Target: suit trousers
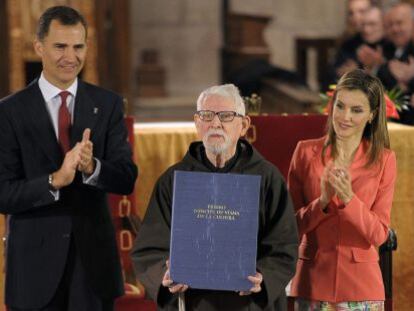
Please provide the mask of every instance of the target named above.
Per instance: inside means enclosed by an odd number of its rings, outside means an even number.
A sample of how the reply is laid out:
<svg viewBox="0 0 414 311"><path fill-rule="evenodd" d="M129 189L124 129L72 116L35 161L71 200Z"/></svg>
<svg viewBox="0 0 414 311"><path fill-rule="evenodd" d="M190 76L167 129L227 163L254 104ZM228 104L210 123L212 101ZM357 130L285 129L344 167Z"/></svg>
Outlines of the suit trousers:
<svg viewBox="0 0 414 311"><path fill-rule="evenodd" d="M30 309L8 308L9 311L114 311L114 300L104 301L94 293L88 282L80 257L77 252L73 236L71 238L67 261L63 275L59 285L52 299L46 306L39 309Z"/></svg>

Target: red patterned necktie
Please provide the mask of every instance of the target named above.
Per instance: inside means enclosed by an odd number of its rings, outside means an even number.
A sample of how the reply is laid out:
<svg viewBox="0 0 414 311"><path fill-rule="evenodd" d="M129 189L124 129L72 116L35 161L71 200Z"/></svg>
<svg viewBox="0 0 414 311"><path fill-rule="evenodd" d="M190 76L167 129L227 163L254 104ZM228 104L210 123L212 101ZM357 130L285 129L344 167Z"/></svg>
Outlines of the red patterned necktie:
<svg viewBox="0 0 414 311"><path fill-rule="evenodd" d="M58 118L58 130L59 142L64 153L65 155L70 149L70 136L71 118L70 113L68 109L66 100L70 92L66 91L62 91L59 95L61 98L61 104L59 109Z"/></svg>

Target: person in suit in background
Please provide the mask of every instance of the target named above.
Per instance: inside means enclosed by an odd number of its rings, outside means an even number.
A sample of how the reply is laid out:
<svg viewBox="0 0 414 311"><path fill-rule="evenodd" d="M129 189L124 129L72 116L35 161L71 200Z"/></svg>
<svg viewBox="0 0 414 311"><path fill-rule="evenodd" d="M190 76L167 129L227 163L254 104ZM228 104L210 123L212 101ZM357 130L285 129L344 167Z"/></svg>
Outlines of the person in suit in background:
<svg viewBox="0 0 414 311"><path fill-rule="evenodd" d="M396 174L396 160L394 152L389 149L390 145L385 114L384 92L381 82L376 78L358 69L347 73L340 79L335 92L333 106L329 112L327 136L321 138L299 142L292 158L288 176L288 185L295 207L300 239L299 258L296 274L292 281L291 296L296 297L296 303L301 311L310 310L384 310L385 293L381 273L377 248L387 240Z"/></svg>
<svg viewBox="0 0 414 311"><path fill-rule="evenodd" d="M132 192L137 175L137 168L133 162L122 111L122 98L114 93L82 81L77 77L83 67L87 50L87 27L84 18L75 10L69 7L59 6L47 9L40 18L34 48L42 61L43 69L41 76L24 89L0 101L0 212L8 216L6 283L5 298L9 311L20 310L113 310L114 298L123 294L123 284L114 231L107 200L107 192L126 194Z"/></svg>
<svg viewBox="0 0 414 311"><path fill-rule="evenodd" d="M250 125L250 119L245 113L244 103L237 88L231 84L210 87L202 92L197 101L197 111L194 116L195 123L200 141L192 143L182 161L169 168L157 181L141 228L138 234L132 253L132 257L138 278L144 285L148 296L155 301L159 310L178 310L178 293L184 293L186 310L197 311L257 311L255 310L280 311L287 310L285 288L294 273L297 259L297 229L290 197L281 173L258 153L246 140L242 139ZM259 230L257 240L257 273L248 277L252 287L249 291L239 292L216 290L207 290L190 288L185 284L175 284L170 276L168 263L170 247L171 216L174 170L206 172L261 175L259 210Z"/></svg>
<svg viewBox="0 0 414 311"><path fill-rule="evenodd" d="M414 45L412 39L414 27L413 16L413 9L411 5L407 3L398 3L393 6L386 12L385 19L387 38L389 39L390 43L384 51L387 62L379 69L378 76L386 88L391 88L397 85L403 90L408 90L408 83L414 76Z"/></svg>
<svg viewBox="0 0 414 311"><path fill-rule="evenodd" d="M359 64L358 68L363 69L372 74L375 75L380 65L382 65L384 61L383 50L387 42L385 38L384 19L382 10L376 6L371 6L365 13L362 23L361 30L361 36L363 40L363 44L356 49L356 58Z"/></svg>
<svg viewBox="0 0 414 311"><path fill-rule="evenodd" d="M357 36L358 40L354 40L348 41L342 45L337 56L336 70L337 78L339 78L348 71L359 68L375 73L379 66L384 62L383 49L386 43L384 38L385 34L384 30L383 15L381 9L376 6L371 6L362 14L362 18L359 35ZM344 66L343 64L348 64Z"/></svg>
<svg viewBox="0 0 414 311"><path fill-rule="evenodd" d="M321 87L326 90L330 84L336 84L338 79L345 73L351 70L362 67L362 65L359 61L357 55L358 48L367 43L361 35L365 13L376 3L372 0L347 0L347 26L344 34L338 41L337 51L331 65L327 68L326 79Z"/></svg>
<svg viewBox="0 0 414 311"><path fill-rule="evenodd" d="M365 12L369 9L369 7L376 4L374 0L347 0L347 28L346 32L347 32L349 36L355 35L361 31L363 21Z"/></svg>
<svg viewBox="0 0 414 311"><path fill-rule="evenodd" d="M400 88L405 94L411 96L414 92L414 49L413 38L414 32L413 7L408 3L397 3L388 10L385 15L385 21L387 37L390 42L384 48L384 52L385 62L379 67L377 75L380 79L387 90L390 90L396 87ZM414 108L410 105L407 110L400 111L400 122L408 124L414 124Z"/></svg>

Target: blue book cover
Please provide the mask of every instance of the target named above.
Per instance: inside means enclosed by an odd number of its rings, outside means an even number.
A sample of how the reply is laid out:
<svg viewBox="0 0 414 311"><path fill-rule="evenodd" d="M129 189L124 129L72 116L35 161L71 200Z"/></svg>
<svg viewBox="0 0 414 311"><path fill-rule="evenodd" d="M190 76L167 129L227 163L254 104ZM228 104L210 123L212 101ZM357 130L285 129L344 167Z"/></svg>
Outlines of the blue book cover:
<svg viewBox="0 0 414 311"><path fill-rule="evenodd" d="M170 277L176 283L188 284L191 288L240 291L249 290L253 284L246 278L256 273L257 240L260 188L261 176L251 175L193 172L175 171L174 180L171 233L170 258Z"/></svg>

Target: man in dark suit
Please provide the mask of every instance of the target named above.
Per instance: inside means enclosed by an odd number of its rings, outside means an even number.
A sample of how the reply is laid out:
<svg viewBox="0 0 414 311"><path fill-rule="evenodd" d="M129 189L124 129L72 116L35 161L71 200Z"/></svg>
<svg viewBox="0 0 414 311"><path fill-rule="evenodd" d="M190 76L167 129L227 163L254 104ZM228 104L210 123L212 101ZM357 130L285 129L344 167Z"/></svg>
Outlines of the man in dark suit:
<svg viewBox="0 0 414 311"><path fill-rule="evenodd" d="M412 39L414 29L413 16L413 9L411 5L407 3L397 3L389 9L385 16L387 35L390 43L384 50L384 54L386 61L380 69L378 75L386 88L391 88L397 85L406 90L408 86L408 82L414 77L414 47Z"/></svg>
<svg viewBox="0 0 414 311"><path fill-rule="evenodd" d="M42 59L43 70L41 76L24 89L0 101L0 212L8 215L6 286L6 303L10 310L113 310L113 299L123 294L123 285L115 237L107 200L106 193L128 194L132 192L137 174L137 169L131 158L132 153L127 142L127 131L124 124L121 97L109 91L81 81L77 77L83 66L87 48L87 28L84 18L72 8L60 6L47 9L40 19L34 47L36 52Z"/></svg>
<svg viewBox="0 0 414 311"><path fill-rule="evenodd" d="M365 13L366 13L373 4L371 0L347 0L347 28L343 40L338 47L338 51L335 57L333 65L333 71L331 74L331 83L336 83L337 79L341 77L346 72L355 69L359 67L358 60L356 54L358 48L365 43L361 33Z"/></svg>
<svg viewBox="0 0 414 311"><path fill-rule="evenodd" d="M384 38L383 15L381 9L376 6L369 6L362 15L361 25L359 33L344 42L339 49L335 59L334 68L335 66L336 79L339 79L342 75L351 70L358 68L364 69L367 71L375 74L377 68L383 63L383 56L382 51L385 45L387 44Z"/></svg>
<svg viewBox="0 0 414 311"><path fill-rule="evenodd" d="M383 50L387 43L385 36L383 13L381 9L377 6L372 6L364 13L361 29L361 36L364 42L356 51L357 60L361 68L375 76L379 67L384 62Z"/></svg>
<svg viewBox="0 0 414 311"><path fill-rule="evenodd" d="M385 22L387 34L390 43L384 47L384 56L386 61L379 68L377 76L378 76L386 89L390 90L395 87L399 87L406 94L410 96L414 93L414 45L412 40L414 32L413 9L409 3L397 3L389 9L385 16ZM410 124L414 124L414 108L410 105L407 110L400 111L400 122Z"/></svg>

